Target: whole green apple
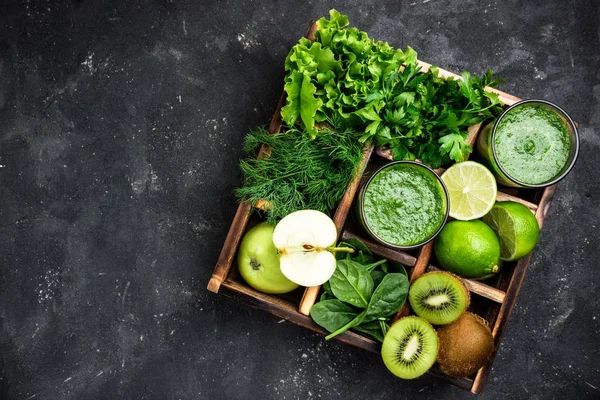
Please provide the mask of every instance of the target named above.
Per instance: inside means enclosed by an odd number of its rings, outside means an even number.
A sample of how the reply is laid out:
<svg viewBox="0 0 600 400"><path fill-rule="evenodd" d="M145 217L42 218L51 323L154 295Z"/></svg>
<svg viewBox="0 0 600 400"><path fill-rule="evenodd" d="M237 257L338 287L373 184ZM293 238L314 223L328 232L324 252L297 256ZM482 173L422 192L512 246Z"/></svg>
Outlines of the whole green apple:
<svg viewBox="0 0 600 400"><path fill-rule="evenodd" d="M274 227L263 221L250 229L243 237L238 252L238 265L239 271L245 281L255 289L265 293L276 294L291 292L299 286L291 281L282 274L277 250L273 242L273 235Z"/></svg>

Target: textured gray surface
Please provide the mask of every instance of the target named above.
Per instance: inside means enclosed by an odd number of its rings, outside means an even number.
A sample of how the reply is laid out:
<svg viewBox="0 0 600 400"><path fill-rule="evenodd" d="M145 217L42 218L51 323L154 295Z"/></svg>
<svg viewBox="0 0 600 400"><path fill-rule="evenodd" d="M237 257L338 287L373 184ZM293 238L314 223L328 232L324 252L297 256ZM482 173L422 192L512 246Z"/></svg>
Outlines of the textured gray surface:
<svg viewBox="0 0 600 400"><path fill-rule="evenodd" d="M325 15L332 6L349 15L352 24L395 46L416 48L420 58L448 70L481 73L490 67L507 81L501 88L522 98L538 97L559 103L581 124L581 154L575 169L559 187L488 382L484 398L576 399L600 397L600 273L598 269L599 181L597 171L600 147L599 3L592 1L463 1L439 0L316 2L268 1L138 1L101 3L92 1L6 1L0 8L0 399L193 399L246 399L473 398L468 393L429 377L401 382L388 373L378 357L336 342L326 342L320 336L205 290L236 207L232 191L241 182L237 166L243 135L251 127L268 123L282 89L283 61L288 50L305 31L310 20Z"/></svg>

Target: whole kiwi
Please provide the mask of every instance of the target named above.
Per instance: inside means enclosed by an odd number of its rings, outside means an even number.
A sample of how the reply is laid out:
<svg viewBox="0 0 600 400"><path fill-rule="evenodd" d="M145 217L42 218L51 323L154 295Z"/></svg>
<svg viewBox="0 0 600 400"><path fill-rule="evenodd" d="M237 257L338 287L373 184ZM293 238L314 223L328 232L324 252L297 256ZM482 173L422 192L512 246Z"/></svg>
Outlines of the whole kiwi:
<svg viewBox="0 0 600 400"><path fill-rule="evenodd" d="M437 331L439 340L439 348L437 360L438 364L440 370L447 375L455 377L468 377L474 374L487 362L494 348L494 338L485 320L477 315L470 312L465 312L456 320L450 324L439 327Z"/></svg>

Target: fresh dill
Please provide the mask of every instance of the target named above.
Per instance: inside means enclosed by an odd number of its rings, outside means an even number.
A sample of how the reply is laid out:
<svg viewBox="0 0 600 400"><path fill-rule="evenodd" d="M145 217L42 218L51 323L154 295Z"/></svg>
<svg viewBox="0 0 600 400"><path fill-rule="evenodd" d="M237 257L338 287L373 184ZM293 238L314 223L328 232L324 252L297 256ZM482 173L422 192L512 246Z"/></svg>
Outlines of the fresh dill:
<svg viewBox="0 0 600 400"><path fill-rule="evenodd" d="M292 212L304 209L312 209L321 211L331 216L349 184L357 174L362 157L363 146L358 140L360 134L353 131L338 132L329 129L313 140L304 132L296 128L291 128L281 133L273 134L262 128L257 128L247 134L244 141L244 150L248 157L240 161L240 166L243 176L243 186L234 191L239 201L247 201L254 205L264 200L269 206L266 212L267 222L274 224L279 219ZM264 144L270 150L261 157L256 157L257 148Z"/></svg>

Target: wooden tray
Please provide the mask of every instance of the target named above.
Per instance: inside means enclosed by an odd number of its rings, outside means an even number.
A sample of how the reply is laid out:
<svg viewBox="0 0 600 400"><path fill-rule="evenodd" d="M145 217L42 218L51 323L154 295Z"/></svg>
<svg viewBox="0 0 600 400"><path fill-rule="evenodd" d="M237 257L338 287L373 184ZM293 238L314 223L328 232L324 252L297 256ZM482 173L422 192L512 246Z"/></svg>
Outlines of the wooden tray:
<svg viewBox="0 0 600 400"><path fill-rule="evenodd" d="M319 333L328 333L313 321L308 314L320 295L320 287L300 288L293 292L283 295L272 295L259 292L247 285L238 273L236 259L239 242L246 231L260 221L259 217L248 203L241 203L237 210L208 286L208 290L228 295L255 307ZM482 393L511 312L531 258L530 254L517 262L505 263L500 273L484 282L464 280L471 293L471 304L469 309L487 320L494 336L494 349L489 361L472 378L454 378L447 376L433 368L428 373L477 394ZM353 237L362 240L375 255L404 264L409 274L411 283L425 272L437 269L433 248L433 241L416 250L399 251L374 243L348 216L363 174L372 167L392 160L388 150L370 147L365 150L360 174L348 187L333 217L340 239ZM499 187L497 200L512 200L524 204L534 213L541 228L555 191L556 185L542 189L532 190ZM334 338L340 341L376 353L380 352L380 343L356 333L348 331ZM269 127L271 133L279 132L282 125L280 110L285 104L285 92L281 97ZM500 99L506 107L521 99L494 89L489 89L499 94ZM473 146L481 128L480 124L469 128L468 142ZM411 313L410 306L407 300L405 306L395 315L395 320ZM308 38L313 39L316 26L312 21L307 34ZM456 74L440 69L440 76L459 78ZM431 64L419 61L423 71L427 71Z"/></svg>

